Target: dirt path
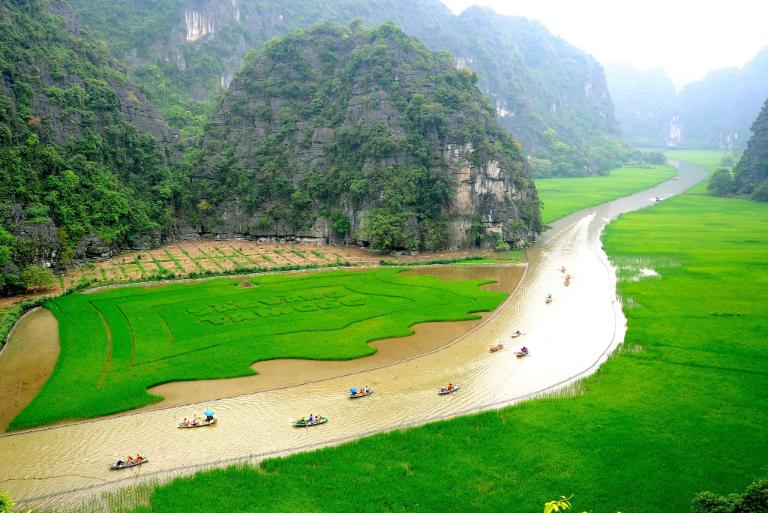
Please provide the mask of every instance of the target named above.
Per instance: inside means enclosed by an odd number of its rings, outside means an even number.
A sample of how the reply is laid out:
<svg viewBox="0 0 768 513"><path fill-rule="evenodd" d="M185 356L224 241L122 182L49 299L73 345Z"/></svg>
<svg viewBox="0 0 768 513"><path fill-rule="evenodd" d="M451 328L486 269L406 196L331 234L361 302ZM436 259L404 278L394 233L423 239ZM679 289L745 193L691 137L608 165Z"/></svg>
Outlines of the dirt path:
<svg viewBox="0 0 768 513"><path fill-rule="evenodd" d="M8 424L35 396L51 374L59 354L58 323L53 314L47 309L39 308L28 313L20 319L0 357L0 432L4 432Z"/></svg>

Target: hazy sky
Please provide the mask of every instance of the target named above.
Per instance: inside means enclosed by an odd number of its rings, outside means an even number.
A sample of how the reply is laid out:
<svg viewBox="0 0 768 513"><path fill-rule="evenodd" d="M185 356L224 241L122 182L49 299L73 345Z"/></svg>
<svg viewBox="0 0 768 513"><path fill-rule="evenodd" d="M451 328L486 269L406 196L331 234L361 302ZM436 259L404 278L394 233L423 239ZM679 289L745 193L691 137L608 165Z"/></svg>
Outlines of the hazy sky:
<svg viewBox="0 0 768 513"><path fill-rule="evenodd" d="M601 63L626 62L640 69L664 67L678 87L700 78L713 69L730 66L741 67L768 44L768 0L642 0L441 0L456 13L473 4L486 5L503 14L524 16L541 21L554 33L597 58Z"/></svg>

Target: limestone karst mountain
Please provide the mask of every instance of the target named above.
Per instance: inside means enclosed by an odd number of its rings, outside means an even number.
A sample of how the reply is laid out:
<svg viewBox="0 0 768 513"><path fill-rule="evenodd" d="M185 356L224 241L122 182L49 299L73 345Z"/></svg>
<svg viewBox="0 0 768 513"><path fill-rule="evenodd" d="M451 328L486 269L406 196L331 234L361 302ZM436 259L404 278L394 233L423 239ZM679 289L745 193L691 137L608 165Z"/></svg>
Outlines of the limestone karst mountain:
<svg viewBox="0 0 768 513"><path fill-rule="evenodd" d="M251 55L214 114L211 131L205 136L192 184L210 207L210 214L202 213L199 224L179 226L181 237L207 231L217 237L246 236L254 237L343 238L381 248L439 249L487 244L497 239L523 243L540 230L538 200L529 169L516 142L496 123L493 111L476 86L476 75L467 69L457 70L450 55L434 53L390 23L370 31L355 23L345 29L327 25L274 40L261 52Z"/></svg>

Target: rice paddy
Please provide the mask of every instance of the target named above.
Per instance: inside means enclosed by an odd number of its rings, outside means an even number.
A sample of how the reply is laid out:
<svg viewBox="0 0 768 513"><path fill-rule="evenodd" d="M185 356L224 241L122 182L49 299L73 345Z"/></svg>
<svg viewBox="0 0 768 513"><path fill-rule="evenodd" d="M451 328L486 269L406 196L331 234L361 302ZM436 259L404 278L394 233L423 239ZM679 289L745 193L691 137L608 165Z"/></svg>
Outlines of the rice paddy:
<svg viewBox="0 0 768 513"><path fill-rule="evenodd" d="M536 180L536 185L542 205L542 218L544 223L549 223L567 215L587 207L593 206L646 189L672 178L676 173L675 168L666 165L653 167L635 168L619 168L611 170L610 175L575 178L549 178Z"/></svg>
<svg viewBox="0 0 768 513"><path fill-rule="evenodd" d="M256 374L249 366L258 361L281 358L340 360L362 357L376 352L366 342L412 334L411 326L421 322L477 319L475 312L492 311L507 295L478 288L484 280L447 281L425 276L406 276L396 268L357 272L333 271L287 275L271 275L245 279L219 279L154 286L129 286L88 293L77 292L51 300L47 304L59 321L61 356L52 375L36 398L11 423L8 429L18 429L70 419L86 418L124 411L163 399L147 393L146 388L171 381L225 378Z"/></svg>

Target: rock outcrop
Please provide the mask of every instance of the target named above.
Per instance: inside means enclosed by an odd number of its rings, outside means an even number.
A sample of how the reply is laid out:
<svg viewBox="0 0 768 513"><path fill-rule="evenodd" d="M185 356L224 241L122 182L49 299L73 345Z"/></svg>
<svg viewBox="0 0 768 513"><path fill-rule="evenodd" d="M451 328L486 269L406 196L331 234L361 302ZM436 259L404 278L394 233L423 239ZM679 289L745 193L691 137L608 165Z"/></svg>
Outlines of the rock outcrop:
<svg viewBox="0 0 768 513"><path fill-rule="evenodd" d="M348 28L325 26L271 42L264 51L252 57L232 82L212 121L212 129L203 142L203 157L193 173L196 189L203 199L199 209L188 216L196 222L178 224L173 237L231 237L337 240L341 238L376 247L433 249L488 244L500 239L524 245L540 230L538 197L520 148L495 121L493 113L475 84L476 76L468 70L456 70L452 57L434 53L390 24L369 32L354 24Z"/></svg>
<svg viewBox="0 0 768 513"><path fill-rule="evenodd" d="M575 147L578 154L588 159L600 137L617 137L619 133L602 68L595 59L549 32L542 24L525 18L500 15L487 8L471 7L457 16L438 0L286 0L279 2L249 2L234 0L180 0L172 2L157 2L153 0L71 0L85 22L111 44L117 53L139 69L161 61L173 65L159 67L166 80L183 81L191 98L204 100L229 86L229 79L242 65L245 54L253 47L260 47L272 38L324 22L347 23L358 18L370 26L391 21L435 51L448 51L456 56L455 65L460 69L466 67L478 73L480 89L495 101L498 122L511 132L529 155L546 144L544 132L553 128L561 140ZM167 103L165 98L152 98L160 105ZM151 18L152 30L144 29ZM599 167L601 163L591 162L591 167Z"/></svg>

